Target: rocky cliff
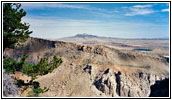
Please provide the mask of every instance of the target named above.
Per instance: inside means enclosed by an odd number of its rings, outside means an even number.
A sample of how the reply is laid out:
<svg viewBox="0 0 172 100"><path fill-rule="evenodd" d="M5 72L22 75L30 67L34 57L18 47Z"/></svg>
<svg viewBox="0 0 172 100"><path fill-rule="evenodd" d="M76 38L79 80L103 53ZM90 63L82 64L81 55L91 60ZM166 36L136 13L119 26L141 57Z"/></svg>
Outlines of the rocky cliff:
<svg viewBox="0 0 172 100"><path fill-rule="evenodd" d="M42 57L46 57L48 61L55 55L62 58L63 62L61 66L53 71L53 72L43 76L38 77L37 81L41 82L40 83L41 87L48 87L49 91L42 94L40 96L49 97L56 97L54 96L63 97L146 97L150 96L151 92L151 86L155 84L158 80L160 81L168 77L169 71L169 64L167 60L163 57L155 54L151 54L144 52L135 51L129 50L120 50L105 46L99 45L89 46L91 45L81 45L67 42L57 41L52 41L34 38L29 38L25 44L21 47L19 47L13 50L10 49L5 51L4 56L9 56L19 60L25 51L29 55L27 62L30 63L37 63Z"/></svg>

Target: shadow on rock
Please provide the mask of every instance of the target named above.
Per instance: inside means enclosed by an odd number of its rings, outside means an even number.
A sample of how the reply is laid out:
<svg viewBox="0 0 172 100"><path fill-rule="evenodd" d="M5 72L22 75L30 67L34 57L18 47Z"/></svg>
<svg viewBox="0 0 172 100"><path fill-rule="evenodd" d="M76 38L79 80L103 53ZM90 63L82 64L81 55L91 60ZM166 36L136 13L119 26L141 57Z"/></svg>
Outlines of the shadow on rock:
<svg viewBox="0 0 172 100"><path fill-rule="evenodd" d="M151 93L149 97L169 97L169 79L163 79L165 80L156 81L156 83L155 84L151 86Z"/></svg>

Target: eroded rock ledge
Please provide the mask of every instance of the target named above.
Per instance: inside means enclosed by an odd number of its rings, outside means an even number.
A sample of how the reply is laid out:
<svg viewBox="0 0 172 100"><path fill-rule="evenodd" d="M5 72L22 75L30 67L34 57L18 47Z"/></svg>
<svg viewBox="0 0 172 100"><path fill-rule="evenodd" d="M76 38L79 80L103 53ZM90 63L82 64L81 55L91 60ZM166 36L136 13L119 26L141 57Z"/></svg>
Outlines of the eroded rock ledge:
<svg viewBox="0 0 172 100"><path fill-rule="evenodd" d="M157 82L155 81L160 81L166 78L164 77L166 76L158 76L153 74L141 72L132 73L132 74L127 73L127 74L120 71L114 71L114 70L109 68L103 71L98 71L93 69L95 68L91 65L87 65L84 69L85 72L88 72L89 76L90 75L92 82L92 87L97 87L92 91L96 92L97 91L101 91L96 93L100 93L96 95L103 95L111 97L148 97L151 93L151 86L155 84ZM96 89L98 90L95 90Z"/></svg>

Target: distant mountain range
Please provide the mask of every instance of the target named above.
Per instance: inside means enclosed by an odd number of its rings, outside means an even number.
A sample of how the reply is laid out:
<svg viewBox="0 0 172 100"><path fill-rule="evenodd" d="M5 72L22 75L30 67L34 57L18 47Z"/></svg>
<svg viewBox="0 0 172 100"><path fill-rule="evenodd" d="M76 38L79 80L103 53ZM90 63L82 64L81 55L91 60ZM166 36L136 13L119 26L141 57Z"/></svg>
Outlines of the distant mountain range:
<svg viewBox="0 0 172 100"><path fill-rule="evenodd" d="M168 40L169 38L168 37L160 38L124 38L110 37L105 37L93 35L85 33L81 34L76 34L75 36L65 37L63 38L102 38L115 39L130 39L139 40L137 39L142 40Z"/></svg>
<svg viewBox="0 0 172 100"><path fill-rule="evenodd" d="M84 38L98 38L98 36L88 34L84 33L82 34L77 34L73 37Z"/></svg>

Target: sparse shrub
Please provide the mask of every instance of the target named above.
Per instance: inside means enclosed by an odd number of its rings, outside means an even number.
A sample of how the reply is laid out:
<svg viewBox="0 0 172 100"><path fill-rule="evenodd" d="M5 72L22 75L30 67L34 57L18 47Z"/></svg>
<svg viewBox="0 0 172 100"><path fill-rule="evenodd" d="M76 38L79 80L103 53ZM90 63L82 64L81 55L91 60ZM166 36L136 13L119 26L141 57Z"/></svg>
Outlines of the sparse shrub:
<svg viewBox="0 0 172 100"><path fill-rule="evenodd" d="M21 87L25 85L24 81L22 80L17 80L16 85L19 87Z"/></svg>
<svg viewBox="0 0 172 100"><path fill-rule="evenodd" d="M35 81L34 83L33 81L33 85L34 89L36 89L40 87L40 83Z"/></svg>
<svg viewBox="0 0 172 100"><path fill-rule="evenodd" d="M33 88L32 93L30 93L29 97L38 97L40 93L43 93L48 91L50 89L45 87L43 88L45 89L40 88L39 82L34 81L32 84Z"/></svg>
<svg viewBox="0 0 172 100"><path fill-rule="evenodd" d="M38 88L33 89L33 92L37 94L42 93L43 93L43 88L42 90L39 86Z"/></svg>
<svg viewBox="0 0 172 100"><path fill-rule="evenodd" d="M45 89L43 89L39 87L33 89L33 93L30 93L32 94L28 96L31 97L39 97L39 94L42 93L46 92L50 89L45 87L43 88Z"/></svg>
<svg viewBox="0 0 172 100"><path fill-rule="evenodd" d="M39 97L39 94L44 92L44 90L39 87L40 88L33 89L29 96L27 97Z"/></svg>
<svg viewBox="0 0 172 100"><path fill-rule="evenodd" d="M40 83L36 81L31 80L27 83L23 83L25 82L22 80L17 80L16 86L17 85L19 87L25 86L23 87L23 91L26 90L28 89L26 88L32 88L33 89L32 92L29 93L29 97L38 97L39 95L39 93L43 93L48 91L49 89L45 87L43 88L45 89L40 88Z"/></svg>

